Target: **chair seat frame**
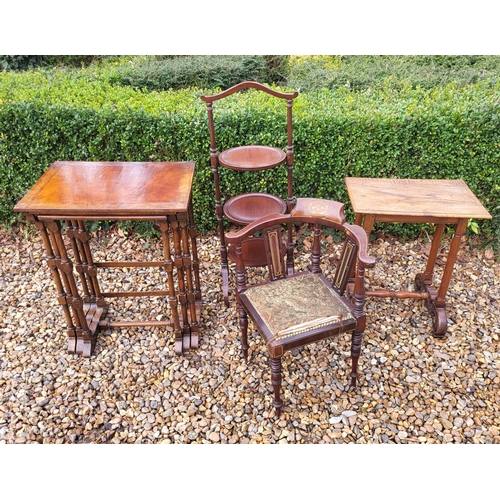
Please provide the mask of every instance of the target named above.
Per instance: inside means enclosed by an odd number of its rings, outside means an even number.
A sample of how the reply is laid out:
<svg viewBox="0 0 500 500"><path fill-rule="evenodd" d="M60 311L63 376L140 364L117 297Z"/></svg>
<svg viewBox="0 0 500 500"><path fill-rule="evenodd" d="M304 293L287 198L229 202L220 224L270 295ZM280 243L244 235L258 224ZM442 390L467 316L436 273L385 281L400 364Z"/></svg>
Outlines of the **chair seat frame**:
<svg viewBox="0 0 500 500"><path fill-rule="evenodd" d="M366 316L364 309L366 295L364 281L365 269L375 266L375 260L368 255L368 241L365 231L359 226L346 223L343 204L335 201L306 198L299 198L295 207L290 214L272 215L262 218L234 233L226 233L226 240L235 247L236 262L237 300L242 351L246 361L248 357L248 316L264 340L270 356L271 372L271 379L274 389L274 399L273 404L279 417L282 405L280 394L281 382L281 358L286 352L301 346L336 336L345 332L351 332L351 367L350 380L351 386L356 386L358 362L361 350L362 334L366 327ZM310 223L314 228L314 236L311 251L311 263L306 272L318 275L336 294L338 298L351 312L351 317L332 324L312 328L300 334L282 338L276 338L259 315L246 295L248 289L260 286L265 286L279 279L290 279L297 275L294 270L284 272L285 267L282 255L282 240L276 236L272 239L278 245L275 250L269 250L267 254L268 259L269 279L256 284L248 285L245 267L242 257L242 242L251 234L262 230L264 236L284 226L288 227ZM323 275L320 264L321 258L321 227L329 227L344 233L346 238L334 278L332 283Z"/></svg>

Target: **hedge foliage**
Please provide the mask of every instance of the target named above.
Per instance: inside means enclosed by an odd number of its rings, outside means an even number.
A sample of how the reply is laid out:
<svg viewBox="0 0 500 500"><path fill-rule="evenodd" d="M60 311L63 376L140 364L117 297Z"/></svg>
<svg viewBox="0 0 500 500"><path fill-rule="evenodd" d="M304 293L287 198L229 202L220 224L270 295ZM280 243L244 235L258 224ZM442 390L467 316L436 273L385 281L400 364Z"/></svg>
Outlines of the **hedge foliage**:
<svg viewBox="0 0 500 500"><path fill-rule="evenodd" d="M36 55L0 55L0 70L10 70L19 71L40 66L43 62L44 56Z"/></svg>
<svg viewBox="0 0 500 500"><path fill-rule="evenodd" d="M282 82L285 77L284 73L283 62L280 56L238 55L227 55L217 56L176 56L165 58L147 58L125 67L115 74L111 81L116 83L150 91L173 90L192 87L203 88L228 88L242 81L253 80L265 83L271 83Z"/></svg>
<svg viewBox="0 0 500 500"><path fill-rule="evenodd" d="M463 178L490 212L495 213L500 204L500 112L499 85L480 83L465 87L449 86L439 89L383 89L354 93L344 88L300 94L294 103L295 196L332 198L349 204L343 178L349 176L418 178ZM198 98L202 92L213 93L214 89L202 91L196 89L147 93L112 83L114 73L87 71L0 73L0 222L11 225L18 217L11 209L53 161L60 160L100 161L157 161L194 160L197 165L194 189L195 216L199 230L203 232L216 229L212 174L209 164L209 140L205 104ZM283 148L286 144L285 109L282 101L253 90L214 103L214 110L220 150L240 144L262 143ZM225 198L242 191L265 190L286 196L286 171L283 167L261 173L243 174L228 170L222 171L222 190ZM478 221L484 234L492 234L499 228L490 222ZM410 234L411 228L406 225L391 227L394 234Z"/></svg>
<svg viewBox="0 0 500 500"><path fill-rule="evenodd" d="M93 63L100 62L106 60L121 59L116 56L82 55L0 55L0 70L22 71L39 67L59 66L78 67L87 66Z"/></svg>
<svg viewBox="0 0 500 500"><path fill-rule="evenodd" d="M289 65L290 69L287 80L288 85L307 92L323 88L335 89L343 87L355 91L361 91L378 88L402 89L407 87L428 89L445 86L452 83L459 87L480 82L488 82L493 85L500 82L500 56L484 55L436 55L410 55L403 56L292 56Z"/></svg>

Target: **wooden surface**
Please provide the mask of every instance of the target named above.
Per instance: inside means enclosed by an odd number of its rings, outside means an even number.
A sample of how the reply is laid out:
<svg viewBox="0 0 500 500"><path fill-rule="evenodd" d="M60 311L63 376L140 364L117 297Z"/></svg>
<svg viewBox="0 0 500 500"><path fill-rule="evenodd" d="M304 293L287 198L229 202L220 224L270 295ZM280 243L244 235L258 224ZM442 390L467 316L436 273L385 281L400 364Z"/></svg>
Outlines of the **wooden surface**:
<svg viewBox="0 0 500 500"><path fill-rule="evenodd" d="M273 168L282 164L286 160L286 155L284 151L280 149L272 147L259 145L253 145L249 146L242 146L229 149L224 151L219 154L219 163L224 166L231 169L242 171L263 170Z"/></svg>
<svg viewBox="0 0 500 500"><path fill-rule="evenodd" d="M446 296L461 239L467 228L468 219L475 218L491 219L490 215L463 180L415 179L345 178L346 184L351 202L356 215L356 224L362 225L369 237L375 222L418 223L435 223L436 227L425 271L415 276L415 291L367 290L366 295L384 298L423 298L433 318L433 329L435 337L443 337L447 329ZM446 224L454 224L454 231L438 290L433 284L434 269L441 242L441 238Z"/></svg>
<svg viewBox="0 0 500 500"><path fill-rule="evenodd" d="M422 217L431 222L430 218L454 219L461 218L480 218L491 219L490 215L463 180L417 179L350 178L345 178L346 183L353 210L358 214L377 214L376 221L384 221L380 216L388 216L388 221L397 222L411 222L417 218Z"/></svg>
<svg viewBox="0 0 500 500"><path fill-rule="evenodd" d="M238 224L246 225L254 221L270 214L283 214L286 210L286 203L279 197L266 193L247 193L233 197L224 204L224 213L228 219Z"/></svg>
<svg viewBox="0 0 500 500"><path fill-rule="evenodd" d="M25 213L27 218L39 228L45 246L47 263L52 272L58 293L58 300L63 310L67 324L68 352L86 357L92 356L99 331L115 326L171 326L175 340L174 348L176 355L198 347L199 321L201 309L201 292L191 191L195 162L82 162L60 161L54 163L15 207L16 211ZM94 262L89 241L91 237L85 225L85 219L138 220L152 220L162 236L164 260L155 262ZM103 292L99 283L97 271L99 267L123 267L125 263L133 267L157 267L165 269L168 282L168 290L113 292ZM105 297L165 296L170 307L171 321L135 321L115 322L104 319L108 308Z"/></svg>
<svg viewBox="0 0 500 500"><path fill-rule="evenodd" d="M207 103L211 103L245 89L251 88L263 91L275 97L286 99L295 99L298 95L298 91L291 93L283 93L270 88L255 81L244 81L233 86L217 94L210 96L202 95L200 96L203 101Z"/></svg>
<svg viewBox="0 0 500 500"><path fill-rule="evenodd" d="M288 93L282 93L254 81L245 81L212 96L203 95L199 97L206 103L210 140L210 163L214 178L216 215L219 229L223 296L225 304L229 306L229 279L228 248L225 241L224 215L231 221L241 225L245 225L259 217L279 212L290 211L293 207L294 202L293 191L293 174L294 154L292 138L292 112L293 100L298 96L298 92ZM286 101L286 132L287 138L285 151L271 146L254 144L248 145L239 145L218 153L214 115L213 103L245 89L255 89ZM221 193L219 166L238 171L258 171L277 167L284 163L287 171L287 196L286 200L276 197L272 198L264 198L264 193L259 197L254 193L243 193L230 199L223 204ZM258 248L257 240L248 245L244 253L252 265L259 261L262 251ZM233 256L235 252L229 252L229 256ZM252 256L251 249L256 252ZM290 246L289 253L293 252Z"/></svg>
<svg viewBox="0 0 500 500"><path fill-rule="evenodd" d="M344 211L344 204L336 201L311 198L297 198L295 207L291 212L292 215L299 216L314 216L328 218L342 224L346 222Z"/></svg>
<svg viewBox="0 0 500 500"><path fill-rule="evenodd" d="M52 164L39 180L15 207L15 211L40 215L94 218L104 219L119 216L130 218L188 212L195 162L81 162L59 161Z"/></svg>
<svg viewBox="0 0 500 500"><path fill-rule="evenodd" d="M279 418L282 405L280 392L282 383L281 358L287 351L345 333L351 333L351 385L356 386L358 361L361 351L362 333L366 327L364 274L366 268L373 267L376 260L367 256L368 241L363 229L346 223L343 214L343 204L329 200L298 198L297 209L290 214L274 214L250 224L236 232L226 233L226 239L235 253L236 263L237 300L242 351L246 360L248 356L248 326L250 322L260 334L270 356L271 372L271 381L274 391L273 405ZM256 283L253 278L247 282L247 276L242 243L257 231L261 229L268 272ZM295 273L293 262L290 268L284 258L290 243L299 251L297 240L301 233L296 230L306 223L313 237L312 244L305 252L310 254L310 263L306 271ZM344 238L332 282L322 274L322 260L330 259L330 254L322 256L322 227L335 229L337 236ZM351 298L346 297L347 287L353 272L354 291ZM284 242L284 231L293 237Z"/></svg>

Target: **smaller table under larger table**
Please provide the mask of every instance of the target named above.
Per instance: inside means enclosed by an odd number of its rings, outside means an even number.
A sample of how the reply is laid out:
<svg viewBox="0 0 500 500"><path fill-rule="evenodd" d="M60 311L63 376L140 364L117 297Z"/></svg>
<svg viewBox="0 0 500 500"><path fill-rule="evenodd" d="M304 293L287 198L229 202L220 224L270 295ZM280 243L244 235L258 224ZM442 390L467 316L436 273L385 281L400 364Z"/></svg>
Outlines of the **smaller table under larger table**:
<svg viewBox="0 0 500 500"><path fill-rule="evenodd" d="M195 162L81 162L59 161L52 164L32 188L15 207L15 211L23 213L39 228L45 247L47 264L52 271L58 294L58 302L62 306L67 324L68 352L90 357L94 348L100 328L135 326L162 326L174 329L176 355L198 346L199 324L201 305L201 294L196 239L197 233L194 223L192 203L192 186ZM89 243L90 235L85 226L85 220L117 220L152 221L162 234L163 260L155 262L130 261L108 262L94 262ZM165 269L168 290L109 292L102 292L97 271L98 267L160 267ZM166 296L170 307L171 321L134 321L114 322L104 319L108 308L105 297Z"/></svg>
<svg viewBox="0 0 500 500"><path fill-rule="evenodd" d="M356 214L356 224L362 225L369 237L375 222L430 223L435 223L436 227L425 271L415 277L415 292L379 290L367 290L367 296L399 298L420 298L425 300L428 308L434 318L434 336L443 337L447 330L446 305L446 296L461 239L467 227L468 220L472 218L492 219L490 215L463 180L416 179L362 178L344 178L353 209ZM446 224L454 224L454 233L449 250L439 289L432 285L434 268L440 245L441 237Z"/></svg>

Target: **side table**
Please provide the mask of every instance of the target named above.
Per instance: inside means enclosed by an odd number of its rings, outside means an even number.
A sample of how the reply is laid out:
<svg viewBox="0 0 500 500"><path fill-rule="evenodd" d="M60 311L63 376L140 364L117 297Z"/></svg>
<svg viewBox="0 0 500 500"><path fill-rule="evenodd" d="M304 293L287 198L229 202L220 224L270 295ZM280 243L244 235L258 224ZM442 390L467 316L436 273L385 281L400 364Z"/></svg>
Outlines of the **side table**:
<svg viewBox="0 0 500 500"><path fill-rule="evenodd" d="M201 294L196 239L197 233L194 223L192 200L192 185L195 162L84 162L58 161L53 163L26 195L19 202L13 210L23 213L40 231L45 246L47 263L52 272L58 294L58 301L63 310L67 325L68 352L88 357L92 355L99 330L111 327L146 326L167 326L174 329L176 355L198 347ZM158 262L127 261L113 262L95 262L89 245L90 235L85 226L85 220L115 220L152 221L161 233L164 259ZM113 292L106 293L101 290L97 269L104 267L163 267L167 273L168 290ZM107 310L106 297L166 296L170 307L171 321L137 321L113 322L105 319Z"/></svg>
<svg viewBox="0 0 500 500"><path fill-rule="evenodd" d="M472 218L492 219L490 215L463 180L417 179L356 178L344 178L353 209L356 214L355 223L363 226L369 237L375 222L430 223L435 223L436 227L425 271L415 277L415 292L404 291L368 290L365 295L383 298L418 298L426 300L426 304L433 317L434 336L443 337L447 330L446 305L446 296L461 239L467 227L468 220ZM454 224L454 231L440 285L438 289L432 285L434 268L445 224Z"/></svg>

